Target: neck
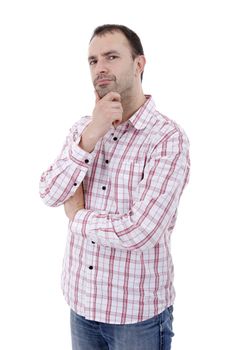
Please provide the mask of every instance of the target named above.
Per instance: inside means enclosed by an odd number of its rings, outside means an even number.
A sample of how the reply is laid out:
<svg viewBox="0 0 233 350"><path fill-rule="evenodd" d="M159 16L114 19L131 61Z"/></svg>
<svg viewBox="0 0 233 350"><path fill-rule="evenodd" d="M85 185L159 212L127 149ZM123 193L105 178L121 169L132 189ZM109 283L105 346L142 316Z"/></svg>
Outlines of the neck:
<svg viewBox="0 0 233 350"><path fill-rule="evenodd" d="M124 122L128 120L145 102L146 100L146 98L141 88L139 91L135 91L132 93L128 94L125 96L121 96L122 100L123 114L122 122Z"/></svg>

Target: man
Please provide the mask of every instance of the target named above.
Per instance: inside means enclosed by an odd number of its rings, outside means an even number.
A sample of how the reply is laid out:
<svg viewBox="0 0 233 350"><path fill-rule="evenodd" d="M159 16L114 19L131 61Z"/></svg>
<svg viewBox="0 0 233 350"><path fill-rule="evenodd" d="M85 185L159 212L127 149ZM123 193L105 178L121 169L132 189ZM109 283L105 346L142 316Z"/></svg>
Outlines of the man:
<svg viewBox="0 0 233 350"><path fill-rule="evenodd" d="M173 277L173 267L170 249L170 237L175 224L178 204L182 191L188 180L189 170L189 144L185 134L178 125L158 112L151 96L144 95L141 82L145 64L145 58L140 40L136 34L127 27L118 25L106 25L96 28L90 41L88 61L96 96L96 101L92 116L83 117L72 127L60 155L54 163L42 176L40 184L41 197L48 206L58 206L64 204L65 212L69 220L69 231L62 275L62 287L64 295L71 309L71 322L72 344L74 350L106 350L147 350L170 349L172 336L172 314L174 298Z"/></svg>

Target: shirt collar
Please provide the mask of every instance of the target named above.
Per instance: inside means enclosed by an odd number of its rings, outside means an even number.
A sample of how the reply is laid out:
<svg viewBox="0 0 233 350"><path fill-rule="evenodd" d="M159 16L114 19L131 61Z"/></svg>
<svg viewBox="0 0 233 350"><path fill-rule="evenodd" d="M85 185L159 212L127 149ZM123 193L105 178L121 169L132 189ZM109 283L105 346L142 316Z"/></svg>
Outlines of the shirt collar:
<svg viewBox="0 0 233 350"><path fill-rule="evenodd" d="M140 130L145 129L149 122L155 110L155 104L153 100L151 95L145 95L146 99L145 103L130 117L128 121L132 126L138 130Z"/></svg>

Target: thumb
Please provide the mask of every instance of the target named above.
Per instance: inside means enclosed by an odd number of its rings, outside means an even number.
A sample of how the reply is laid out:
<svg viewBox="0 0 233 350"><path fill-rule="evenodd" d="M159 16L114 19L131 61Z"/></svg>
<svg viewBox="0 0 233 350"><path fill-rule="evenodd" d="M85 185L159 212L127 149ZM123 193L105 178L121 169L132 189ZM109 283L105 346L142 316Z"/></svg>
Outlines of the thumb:
<svg viewBox="0 0 233 350"><path fill-rule="evenodd" d="M115 129L116 129L119 124L120 126L121 120L116 120L112 123Z"/></svg>

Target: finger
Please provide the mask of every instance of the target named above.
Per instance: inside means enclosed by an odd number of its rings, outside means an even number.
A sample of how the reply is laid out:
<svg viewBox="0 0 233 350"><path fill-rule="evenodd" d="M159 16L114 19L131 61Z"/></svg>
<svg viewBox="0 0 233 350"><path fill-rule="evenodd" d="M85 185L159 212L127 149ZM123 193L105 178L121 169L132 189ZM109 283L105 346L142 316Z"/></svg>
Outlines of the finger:
<svg viewBox="0 0 233 350"><path fill-rule="evenodd" d="M111 91L112 92L107 93L102 99L102 100L111 101L116 101L121 102L121 95L119 93Z"/></svg>
<svg viewBox="0 0 233 350"><path fill-rule="evenodd" d="M114 109L118 109L122 110L122 104L121 103L114 100L114 101L111 102L110 107L110 108Z"/></svg>

